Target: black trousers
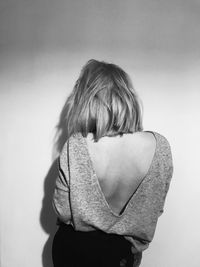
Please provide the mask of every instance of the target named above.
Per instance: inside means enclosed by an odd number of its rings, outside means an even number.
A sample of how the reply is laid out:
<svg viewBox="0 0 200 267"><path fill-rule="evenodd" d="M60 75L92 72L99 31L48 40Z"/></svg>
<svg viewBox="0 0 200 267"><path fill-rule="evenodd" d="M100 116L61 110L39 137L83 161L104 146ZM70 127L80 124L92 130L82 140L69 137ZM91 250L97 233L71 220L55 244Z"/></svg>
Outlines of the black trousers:
<svg viewBox="0 0 200 267"><path fill-rule="evenodd" d="M63 224L61 224L54 237L52 249L52 256L54 267L126 267L132 267L134 262L134 256L131 252L131 245L129 241L125 240L123 236L112 234L107 234L99 230L96 231L86 232L75 231L72 226Z"/></svg>

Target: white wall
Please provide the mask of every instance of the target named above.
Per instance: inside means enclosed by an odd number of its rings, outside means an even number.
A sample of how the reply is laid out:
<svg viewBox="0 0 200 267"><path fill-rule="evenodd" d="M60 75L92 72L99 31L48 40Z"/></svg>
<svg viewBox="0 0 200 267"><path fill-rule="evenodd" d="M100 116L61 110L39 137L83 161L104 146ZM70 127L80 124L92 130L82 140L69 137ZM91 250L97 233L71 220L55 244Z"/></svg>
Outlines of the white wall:
<svg viewBox="0 0 200 267"><path fill-rule="evenodd" d="M118 64L130 74L144 105L144 125L146 130L155 130L165 135L171 143L174 161L174 175L166 202L164 214L160 217L154 239L148 250L144 252L142 267L199 267L200 263L198 255L200 244L200 215L199 211L200 191L198 160L200 126L198 122L200 113L199 70L200 40L197 26L200 21L197 11L200 7L196 1L142 1L137 3L132 1L49 1L13 1L9 0L0 2L0 106L1 118L0 161L0 262L2 267L41 267L51 267L50 251L53 233L55 229L55 217L51 210L50 198L55 172L51 157L54 131L61 109L66 97L72 88L82 66L90 58L111 61Z"/></svg>

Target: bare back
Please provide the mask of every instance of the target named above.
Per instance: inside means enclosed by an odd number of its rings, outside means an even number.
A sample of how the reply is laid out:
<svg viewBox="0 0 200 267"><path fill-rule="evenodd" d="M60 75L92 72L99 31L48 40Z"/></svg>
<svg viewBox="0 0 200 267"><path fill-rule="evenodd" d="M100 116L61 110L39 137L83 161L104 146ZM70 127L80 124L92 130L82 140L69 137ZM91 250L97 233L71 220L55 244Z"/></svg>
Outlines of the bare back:
<svg viewBox="0 0 200 267"><path fill-rule="evenodd" d="M127 203L138 187L149 170L156 148L156 140L154 134L150 132L139 132L132 134L124 134L123 136L109 137L103 137L97 142L92 141L92 135L87 135L87 143L90 156L102 193L111 209L116 213L119 214L123 211Z"/></svg>

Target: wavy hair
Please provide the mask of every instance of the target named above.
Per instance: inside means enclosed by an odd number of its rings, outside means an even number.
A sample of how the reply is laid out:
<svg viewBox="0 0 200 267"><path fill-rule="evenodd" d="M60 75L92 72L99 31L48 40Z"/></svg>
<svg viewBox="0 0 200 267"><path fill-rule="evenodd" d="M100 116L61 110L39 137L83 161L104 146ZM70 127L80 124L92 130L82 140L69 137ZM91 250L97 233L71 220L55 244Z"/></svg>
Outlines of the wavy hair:
<svg viewBox="0 0 200 267"><path fill-rule="evenodd" d="M60 121L56 128L59 129L59 125L64 125L66 134L66 138L68 138L75 133L81 132L84 137L86 137L88 133L93 133L94 140L97 141L104 136L108 136L121 135L127 133L131 133L143 130L142 123L141 106L138 98L128 74L117 65L90 59L83 67L79 77L61 112Z"/></svg>

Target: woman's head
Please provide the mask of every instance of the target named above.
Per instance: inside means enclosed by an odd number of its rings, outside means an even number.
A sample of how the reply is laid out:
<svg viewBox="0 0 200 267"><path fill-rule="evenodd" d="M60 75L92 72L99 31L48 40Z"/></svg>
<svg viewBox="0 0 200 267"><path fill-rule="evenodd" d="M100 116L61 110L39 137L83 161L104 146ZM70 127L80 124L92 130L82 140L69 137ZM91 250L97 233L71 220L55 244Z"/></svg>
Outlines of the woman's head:
<svg viewBox="0 0 200 267"><path fill-rule="evenodd" d="M112 136L120 134L134 132L142 130L142 126L141 111L137 96L130 79L126 73L121 68L116 65L98 61L93 59L88 61L83 68L72 92L68 98L63 109L62 114L65 114L65 118L68 134L70 137L73 133L80 132L85 136L89 133L93 133L95 142L104 136Z"/></svg>

